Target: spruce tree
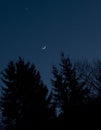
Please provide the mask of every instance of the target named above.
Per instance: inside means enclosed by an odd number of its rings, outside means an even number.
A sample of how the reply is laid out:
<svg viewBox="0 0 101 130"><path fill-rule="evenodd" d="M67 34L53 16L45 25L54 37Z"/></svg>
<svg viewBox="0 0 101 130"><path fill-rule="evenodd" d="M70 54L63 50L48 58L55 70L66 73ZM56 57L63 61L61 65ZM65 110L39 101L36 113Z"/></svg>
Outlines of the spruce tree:
<svg viewBox="0 0 101 130"><path fill-rule="evenodd" d="M54 97L53 95L54 101L57 105L57 108L60 109L60 116L65 119L66 122L68 122L67 119L69 119L74 120L75 116L76 117L75 113L76 115L80 109L81 111L82 106L85 104L87 96L89 92L89 90L87 86L86 87L86 82L81 82L78 77L76 72L76 68L75 65L73 65L69 57L66 58L62 52L61 57L61 61L58 68L54 66L53 67L53 74L54 78L52 79L53 91ZM80 108L79 110L77 109Z"/></svg>
<svg viewBox="0 0 101 130"><path fill-rule="evenodd" d="M39 71L38 72L33 64L31 66L30 62L23 62L25 61L21 58L18 58L20 59L16 62L11 61L8 65L6 69L2 72L2 80L5 85L2 88L1 106L2 110L3 118L3 123L5 127L5 130L10 130L29 129L34 129L34 127L38 128L42 128L47 127L44 125L48 124L49 116L51 110L50 102L51 98L50 94L48 97L48 90L46 86L43 83L41 79Z"/></svg>

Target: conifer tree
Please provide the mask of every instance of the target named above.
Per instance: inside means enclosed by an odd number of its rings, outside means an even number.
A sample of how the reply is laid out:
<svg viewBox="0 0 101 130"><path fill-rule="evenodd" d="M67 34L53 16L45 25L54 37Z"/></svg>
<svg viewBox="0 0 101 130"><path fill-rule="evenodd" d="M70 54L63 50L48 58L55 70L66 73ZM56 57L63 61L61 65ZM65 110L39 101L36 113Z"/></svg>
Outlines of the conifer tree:
<svg viewBox="0 0 101 130"><path fill-rule="evenodd" d="M31 66L30 62L26 62L26 64L22 58L18 58L20 59L16 62L11 61L8 65L6 69L2 72L2 80L5 85L3 86L2 90L1 105L3 117L3 123L5 127L5 130L10 130L29 129L33 129L34 127L38 128L42 128L46 125L48 124L49 116L51 109L50 101L51 99L51 95L48 95L48 90L46 86L43 83L41 79L39 71L38 72L33 64Z"/></svg>
<svg viewBox="0 0 101 130"><path fill-rule="evenodd" d="M89 92L89 90L84 81L83 82L79 81L79 79L76 72L76 68L72 63L70 59L71 58L66 58L62 52L61 57L61 61L59 65L60 68L58 68L54 66L53 67L53 74L54 78L52 80L54 99L54 101L57 105L57 108L60 109L60 115L62 115L62 117L68 119L66 118L72 117L72 114L74 118L76 113L75 109L76 110L81 107L85 103L87 96Z"/></svg>

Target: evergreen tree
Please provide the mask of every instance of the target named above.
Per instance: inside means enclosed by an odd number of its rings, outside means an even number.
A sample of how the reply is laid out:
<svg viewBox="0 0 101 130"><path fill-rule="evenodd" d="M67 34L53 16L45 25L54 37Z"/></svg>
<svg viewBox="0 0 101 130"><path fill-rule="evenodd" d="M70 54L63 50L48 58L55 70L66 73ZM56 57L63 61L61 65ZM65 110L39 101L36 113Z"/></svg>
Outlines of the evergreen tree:
<svg viewBox="0 0 101 130"><path fill-rule="evenodd" d="M53 112L50 105L51 95L48 96L48 90L46 86L43 83L41 79L39 71L36 70L35 66L30 64L30 62L25 63L23 59L22 58L18 58L20 59L15 63L12 61L8 64L7 68L2 72L2 80L5 85L2 89L1 105L3 117L3 123L5 127L5 130L17 130L26 128L27 129L39 128L45 128L48 123L50 115L49 114Z"/></svg>
<svg viewBox="0 0 101 130"><path fill-rule="evenodd" d="M78 77L77 77L75 65L74 67L72 63L71 64L70 58L65 58L64 54L62 52L61 59L60 67L58 70L57 67L53 66L53 73L54 79L52 79L53 90L54 98L55 103L56 101L57 107L58 108L60 108L61 112L60 112L63 118L65 118L65 122L71 115L72 118L72 114L74 119L75 115L77 112L76 110L79 108L81 108L85 102L88 94L89 93L89 89L87 87L85 82L80 80L80 82Z"/></svg>

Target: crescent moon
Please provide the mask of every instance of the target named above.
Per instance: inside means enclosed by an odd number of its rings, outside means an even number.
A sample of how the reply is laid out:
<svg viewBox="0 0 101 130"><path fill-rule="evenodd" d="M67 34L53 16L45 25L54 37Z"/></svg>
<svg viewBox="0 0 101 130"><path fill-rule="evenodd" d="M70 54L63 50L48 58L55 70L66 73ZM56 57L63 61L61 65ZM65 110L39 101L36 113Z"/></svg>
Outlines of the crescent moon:
<svg viewBox="0 0 101 130"><path fill-rule="evenodd" d="M41 48L43 49L41 50L44 50L48 47L45 46Z"/></svg>

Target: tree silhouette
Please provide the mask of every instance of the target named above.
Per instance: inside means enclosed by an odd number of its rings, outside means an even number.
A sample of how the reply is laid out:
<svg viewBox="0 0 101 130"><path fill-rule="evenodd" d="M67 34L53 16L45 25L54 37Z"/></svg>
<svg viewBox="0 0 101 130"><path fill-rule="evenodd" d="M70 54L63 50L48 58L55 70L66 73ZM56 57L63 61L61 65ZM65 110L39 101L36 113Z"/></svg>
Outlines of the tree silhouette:
<svg viewBox="0 0 101 130"><path fill-rule="evenodd" d="M60 114L64 121L62 121L68 123L68 119L73 121L75 117L79 116L78 115L78 111L79 113L81 108L82 109L83 104L86 102L87 96L89 92L89 90L87 86L86 87L86 82L84 81L79 80L79 77L77 76L76 69L71 62L69 58L65 58L64 54L62 52L61 56L61 60L60 67L58 70L57 67L53 66L53 73L54 79L52 79L53 91L54 96L54 101L57 105L57 108L60 108Z"/></svg>
<svg viewBox="0 0 101 130"><path fill-rule="evenodd" d="M64 56L63 52L61 55L61 59L60 63L58 67L54 66L52 72L53 76L52 80L52 91L49 95L48 91L47 86L45 86L41 79L40 73L36 69L35 65L34 65L29 62L25 62L20 56L17 62L11 61L1 74L1 79L3 82L3 86L1 92L0 105L0 109L2 112L3 117L2 118L1 128L3 123L4 130L12 130L27 129L31 130L36 129L65 129L64 127L72 129L75 123L75 128L79 128L81 124L85 129L89 125L91 125L95 123L101 115L101 60L97 61L96 64L92 64L92 65L87 62L79 62L75 64L71 62L70 58ZM88 122L91 121L92 123ZM94 118L95 115L95 120Z"/></svg>
<svg viewBox="0 0 101 130"><path fill-rule="evenodd" d="M94 64L93 66L92 77L91 79L90 77L90 82L93 87L93 89L94 87L98 96L101 96L101 60L97 60Z"/></svg>
<svg viewBox="0 0 101 130"><path fill-rule="evenodd" d="M5 127L5 130L9 130L28 129L41 128L45 128L46 126L49 122L50 118L54 112L50 103L51 99L51 95L48 95L48 90L46 86L43 83L41 79L39 71L36 70L35 66L30 64L30 62L25 63L23 59L22 58L18 58L20 59L15 63L12 61L8 64L7 68L2 72L2 80L5 85L2 89L1 105L3 117L3 123Z"/></svg>
<svg viewBox="0 0 101 130"><path fill-rule="evenodd" d="M92 74L91 72L92 77L89 78L90 84L91 84L95 94L95 97L92 98L90 102L90 104L93 109L92 108L93 114L93 116L95 116L97 121L98 117L100 117L101 115L101 60L96 60L93 65L92 70Z"/></svg>

